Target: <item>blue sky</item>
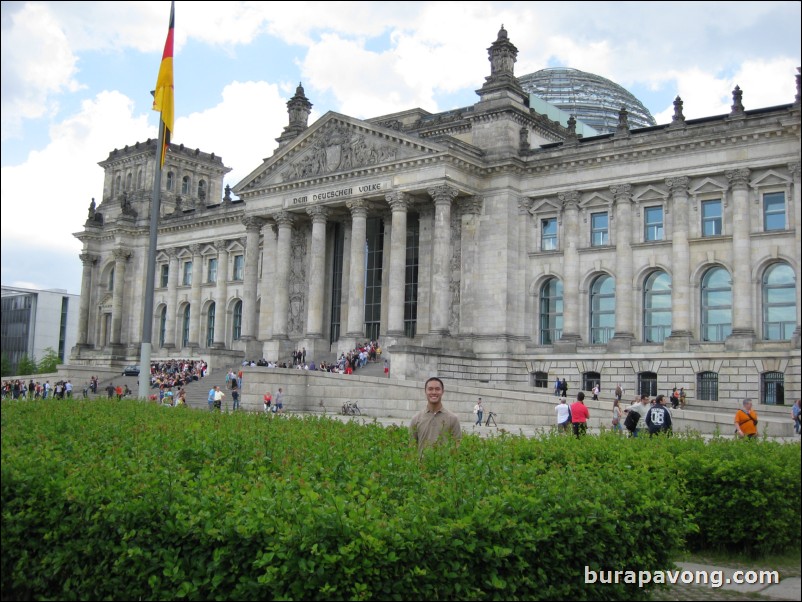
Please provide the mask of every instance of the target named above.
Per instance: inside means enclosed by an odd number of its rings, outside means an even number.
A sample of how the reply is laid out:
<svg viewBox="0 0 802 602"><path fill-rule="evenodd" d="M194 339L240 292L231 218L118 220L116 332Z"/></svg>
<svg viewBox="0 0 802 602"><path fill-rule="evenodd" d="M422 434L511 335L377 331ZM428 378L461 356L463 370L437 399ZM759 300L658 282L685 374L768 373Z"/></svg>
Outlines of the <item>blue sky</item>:
<svg viewBox="0 0 802 602"><path fill-rule="evenodd" d="M176 1L175 89L176 116L174 141L220 155L232 171L225 181L232 186L270 156L287 121L286 104L300 81L314 106L310 123L331 109L363 119L417 107L434 112L472 104L488 70L487 50L503 23L518 50L517 76L547 67L568 66L604 76L627 88L647 106L659 123L669 123L675 96L682 96L687 119L728 113L733 86L741 85L747 110L792 102L796 93L794 76L800 63L800 2L782 2L196 2ZM81 230L91 198L102 198L103 172L98 165L113 149L157 136L157 114L151 111L151 98L167 30L170 2L2 2L2 284L80 292L80 242L71 235Z"/></svg>

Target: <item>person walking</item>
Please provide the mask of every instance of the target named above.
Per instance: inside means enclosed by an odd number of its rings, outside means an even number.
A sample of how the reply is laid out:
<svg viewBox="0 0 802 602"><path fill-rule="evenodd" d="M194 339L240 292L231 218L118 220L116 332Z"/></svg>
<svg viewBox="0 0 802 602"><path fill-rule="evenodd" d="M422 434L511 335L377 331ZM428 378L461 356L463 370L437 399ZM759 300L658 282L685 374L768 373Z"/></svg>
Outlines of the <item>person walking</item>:
<svg viewBox="0 0 802 602"><path fill-rule="evenodd" d="M792 409L792 417L794 424L795 433L798 435L802 433L802 400L798 399L794 402Z"/></svg>
<svg viewBox="0 0 802 602"><path fill-rule="evenodd" d="M222 411L222 401L226 395L220 390L220 387L216 385L214 388L214 397L213 402L214 406L214 410L218 411Z"/></svg>
<svg viewBox="0 0 802 602"><path fill-rule="evenodd" d="M571 426L571 415L570 406L568 406L566 398L560 396L558 405L556 406L557 424L558 431L567 433Z"/></svg>
<svg viewBox="0 0 802 602"><path fill-rule="evenodd" d="M479 425L481 427L483 414L484 410L482 404L482 399L483 398L479 397L477 403L474 408L474 413L477 417L476 421L473 426Z"/></svg>
<svg viewBox="0 0 802 602"><path fill-rule="evenodd" d="M283 389L279 388L277 393L275 397L274 408L274 412L279 413L283 413L284 400L284 396Z"/></svg>
<svg viewBox="0 0 802 602"><path fill-rule="evenodd" d="M620 434L622 433L622 411L620 405L620 401L616 398L613 402L612 417L612 421L611 423L613 432Z"/></svg>
<svg viewBox="0 0 802 602"><path fill-rule="evenodd" d="M236 380L232 384L232 411L237 411L240 407L239 400L240 402L240 393L238 383Z"/></svg>
<svg viewBox="0 0 802 602"><path fill-rule="evenodd" d="M426 408L418 412L412 419L410 423L410 433L412 441L416 443L419 455L423 454L423 450L451 438L458 443L461 438L461 429L458 417L453 413L443 407L442 398L445 390L443 382L440 378L432 377L425 382L424 389L427 401Z"/></svg>
<svg viewBox="0 0 802 602"><path fill-rule="evenodd" d="M735 433L737 437L750 439L757 437L757 431L758 417L756 411L752 409L752 399L745 399L742 403L742 408L737 411L735 417Z"/></svg>
<svg viewBox="0 0 802 602"><path fill-rule="evenodd" d="M661 394L656 397L655 404L646 412L646 423L649 431L650 437L659 434L670 434L672 430L672 419L671 414L665 403L665 396Z"/></svg>
<svg viewBox="0 0 802 602"><path fill-rule="evenodd" d="M208 403L209 410L212 411L214 408L215 395L217 387L213 386L209 391L207 399Z"/></svg>
<svg viewBox="0 0 802 602"><path fill-rule="evenodd" d="M580 391L577 395L576 401L570 406L571 414L571 419L573 426L573 433L578 438L586 434L587 430L587 421L589 418L589 411L584 402L585 397L584 392Z"/></svg>

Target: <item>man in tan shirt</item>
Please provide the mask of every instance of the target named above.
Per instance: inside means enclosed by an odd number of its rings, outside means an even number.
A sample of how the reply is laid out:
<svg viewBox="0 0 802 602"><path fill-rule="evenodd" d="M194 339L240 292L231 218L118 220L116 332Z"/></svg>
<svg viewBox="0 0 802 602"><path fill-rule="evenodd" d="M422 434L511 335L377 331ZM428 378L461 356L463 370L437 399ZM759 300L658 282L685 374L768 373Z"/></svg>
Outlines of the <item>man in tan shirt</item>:
<svg viewBox="0 0 802 602"><path fill-rule="evenodd" d="M427 407L414 416L410 424L411 437L416 442L418 450L421 455L425 448L451 437L458 442L461 437L461 429L458 416L442 407L442 397L444 393L444 385L441 379L433 377L427 380L424 388L427 399Z"/></svg>

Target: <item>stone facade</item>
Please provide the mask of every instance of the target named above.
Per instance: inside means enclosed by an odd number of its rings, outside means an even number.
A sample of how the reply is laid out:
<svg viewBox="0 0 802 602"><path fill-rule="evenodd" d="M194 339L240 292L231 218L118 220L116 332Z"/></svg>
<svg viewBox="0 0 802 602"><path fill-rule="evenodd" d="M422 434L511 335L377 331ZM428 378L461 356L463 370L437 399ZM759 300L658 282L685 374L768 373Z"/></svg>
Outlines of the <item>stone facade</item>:
<svg viewBox="0 0 802 602"><path fill-rule="evenodd" d="M574 390L596 380L608 390L620 382L629 391L665 392L683 386L691 399L728 400L749 396L769 404L800 397L800 96L777 108L746 110L736 87L731 114L686 121L678 97L672 124L630 131L624 109L616 133L584 139L528 107L528 98L513 74L517 51L503 28L487 52L491 68L473 106L434 115L419 109L363 120L331 112L307 126L310 104L301 85L288 104L289 120L274 155L258 166L219 202L226 167L213 155L172 146L165 169L154 304L154 356L240 352L245 357L287 360L292 349L306 347L308 359L326 360L368 338L378 338L393 360L393 378L422 379L434 373L490 386L550 389L555 378L567 377ZM84 244L81 325L73 363L136 360L140 344L150 191L155 159L151 143L113 152L101 165L107 171L103 200L78 236Z"/></svg>

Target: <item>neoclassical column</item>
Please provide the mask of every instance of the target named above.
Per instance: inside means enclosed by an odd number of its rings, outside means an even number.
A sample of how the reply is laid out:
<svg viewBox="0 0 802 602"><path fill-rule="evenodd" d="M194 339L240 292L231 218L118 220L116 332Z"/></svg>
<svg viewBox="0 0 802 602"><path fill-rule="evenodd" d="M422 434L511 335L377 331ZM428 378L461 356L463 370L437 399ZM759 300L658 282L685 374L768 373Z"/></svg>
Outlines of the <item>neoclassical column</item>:
<svg viewBox="0 0 802 602"><path fill-rule="evenodd" d="M325 283L326 226L330 210L323 206L313 206L305 209L312 219L311 257L309 263L306 337L314 339L323 337L323 318Z"/></svg>
<svg viewBox="0 0 802 602"><path fill-rule="evenodd" d="M261 299L258 340L265 341L271 338L273 325L273 310L275 289L274 285L275 281L276 241L277 227L274 221L265 221L262 228L263 240L262 272L261 287Z"/></svg>
<svg viewBox="0 0 802 602"><path fill-rule="evenodd" d="M555 347L576 347L577 342L582 339L579 333L579 309L582 303L579 297L578 267L579 261L578 255L579 235L579 193L575 191L569 191L557 195L563 206L564 235L565 241L563 252L563 331L560 340L555 343Z"/></svg>
<svg viewBox="0 0 802 602"><path fill-rule="evenodd" d="M802 186L800 182L800 178L801 164L798 162L788 164L788 169L793 179L793 188L792 192L793 198L794 213L795 247L794 254L796 262L797 270L802 263ZM800 325L802 324L802 283L797 279L796 286L796 305L797 325L792 339L795 347L799 348L802 343L802 329Z"/></svg>
<svg viewBox="0 0 802 602"><path fill-rule="evenodd" d="M725 172L732 190L733 215L732 257L733 261L732 288L733 308L732 337L744 340L748 347L755 334L752 311L753 305L752 300L754 288L752 284L751 272L752 268L751 253L750 224L750 211L748 197L749 170L744 168Z"/></svg>
<svg viewBox="0 0 802 602"><path fill-rule="evenodd" d="M218 251L218 264L217 281L215 291L215 318L213 338L213 346L216 348L225 348L226 334L226 315L227 311L226 304L227 300L228 262L229 254L227 249L228 241L224 240L219 240L215 242L215 247ZM193 277L197 276L193 269Z"/></svg>
<svg viewBox="0 0 802 602"><path fill-rule="evenodd" d="M633 337L633 289L632 285L633 271L633 258L631 245L632 239L632 205L631 184L622 184L609 187L614 197L616 229L615 329L615 334L609 346L617 351L630 350Z"/></svg>
<svg viewBox="0 0 802 602"><path fill-rule="evenodd" d="M444 335L449 333L450 273L451 233L451 203L458 193L453 187L446 185L439 185L427 191L434 201L435 211L434 222L432 262L433 267L430 333Z"/></svg>
<svg viewBox="0 0 802 602"><path fill-rule="evenodd" d="M482 210L483 198L478 195L459 200L462 207L461 220L461 241L460 318L460 334L472 334L477 331L475 319L479 305L479 292L477 288L480 281L478 242L479 216Z"/></svg>
<svg viewBox="0 0 802 602"><path fill-rule="evenodd" d="M201 289L203 269L203 260L201 254L201 245L196 243L188 246L192 254L193 276L191 285L190 300L190 320L188 338L188 347L200 347L200 342L201 322L202 318L201 313ZM169 275L171 281L172 279L172 268L170 268ZM174 316L178 319L176 312L177 306L173 311ZM180 274L176 271L176 284Z"/></svg>
<svg viewBox="0 0 802 602"><path fill-rule="evenodd" d="M180 277L178 263L178 248L169 248L164 251L168 256L168 303L166 315L165 329L164 348L176 348L177 290L178 281ZM197 268L193 262L193 274Z"/></svg>
<svg viewBox="0 0 802 602"><path fill-rule="evenodd" d="M243 309L241 334L240 339L244 341L256 340L258 272L259 239L264 220L258 217L249 216L243 218L242 222L246 229L246 234L243 295Z"/></svg>
<svg viewBox="0 0 802 602"><path fill-rule="evenodd" d="M671 196L673 222L672 227L672 274L671 281L672 295L671 299L672 307L672 333L664 343L665 347L678 350L687 350L692 334L690 319L690 313L693 303L691 297L690 268L690 249L688 240L689 224L689 205L688 194L689 178L683 176L667 179L665 183Z"/></svg>
<svg viewBox="0 0 802 602"><path fill-rule="evenodd" d="M115 259L115 265L112 307L112 329L110 342L113 346L121 344L122 314L126 264L131 253L129 249L120 248L113 250L113 255Z"/></svg>
<svg viewBox="0 0 802 602"><path fill-rule="evenodd" d="M282 210L272 215L278 226L278 238L276 248L276 266L274 287L275 291L274 300L273 339L288 339L289 298L289 271L291 256L292 229L295 218L291 213Z"/></svg>
<svg viewBox="0 0 802 602"><path fill-rule="evenodd" d="M387 336L400 337L404 335L404 313L407 223L407 214L410 204L409 194L399 191L388 193L385 198L391 208L391 232L390 249L388 327Z"/></svg>
<svg viewBox="0 0 802 602"><path fill-rule="evenodd" d="M93 267L97 261L98 256L90 253L81 253L80 256L83 266L81 290L79 310L79 318L77 344L81 346L87 346L89 341L88 332L88 328L90 309L90 303L92 288L92 275Z"/></svg>
<svg viewBox="0 0 802 602"><path fill-rule="evenodd" d="M366 224L368 204L364 199L356 199L347 201L346 205L351 212L352 217L348 305L348 316L346 336L360 338L364 337L365 284L366 270L365 262L366 258Z"/></svg>

